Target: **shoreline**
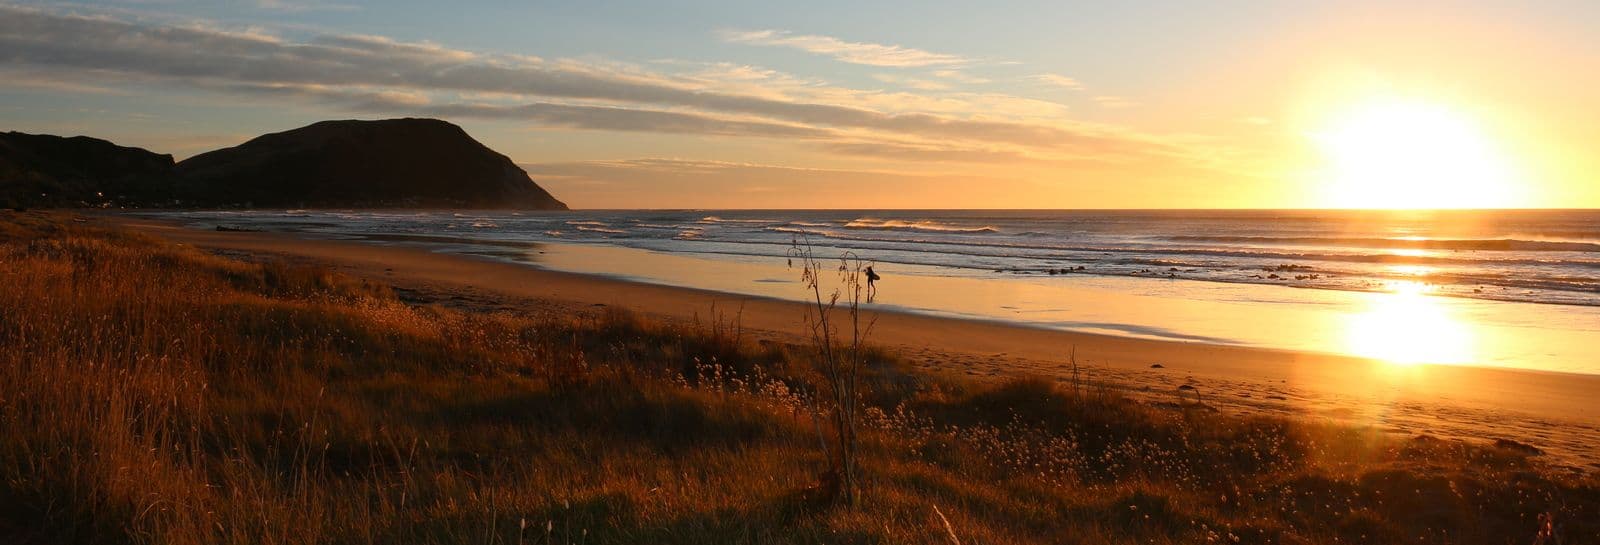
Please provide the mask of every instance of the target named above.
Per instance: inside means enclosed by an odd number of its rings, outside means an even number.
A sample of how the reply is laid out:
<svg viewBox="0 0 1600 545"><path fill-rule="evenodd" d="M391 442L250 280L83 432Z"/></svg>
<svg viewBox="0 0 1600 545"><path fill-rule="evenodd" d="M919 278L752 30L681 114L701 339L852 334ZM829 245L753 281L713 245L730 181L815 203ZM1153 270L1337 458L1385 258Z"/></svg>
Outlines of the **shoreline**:
<svg viewBox="0 0 1600 545"><path fill-rule="evenodd" d="M1108 382L1150 402L1176 401L1179 385L1197 387L1207 403L1225 411L1296 416L1366 424L1390 432L1485 441L1507 439L1533 445L1571 464L1600 467L1600 409L1592 401L1592 392L1600 391L1600 376L1548 371L1441 365L1404 366L1353 357L1244 346L1147 339L1041 328L993 320L955 318L908 312L870 310L879 320L870 342L893 351L915 368L986 378L1036 374L1062 380L1071 375L1066 355L1075 349L1079 365L1090 372L1090 380ZM726 314L737 312L744 329L758 336L795 340L804 333L802 302L632 281L599 275L564 272L487 258L434 252L418 248L300 237L285 233L200 231L173 222L118 214L102 214L93 217L174 241L211 250L286 257L308 261L407 290L425 290L467 304L506 309L535 301L554 303L560 311L582 311L608 305L675 320L707 319L713 307Z"/></svg>
<svg viewBox="0 0 1600 545"><path fill-rule="evenodd" d="M939 232L1003 234L998 226L1020 210L997 211L998 217L964 217L978 210L789 210L662 210L680 217L646 217L651 211L588 210L576 212L583 221L560 221L571 216L544 212L422 208L393 210L352 209L154 210L136 212L158 217L229 224L229 214L247 214L237 219L247 228L261 220L270 224L328 227L330 235L352 225L335 225L351 219L362 222L393 214L420 216L418 226L444 244L457 237L466 245L495 240L502 220L520 223L512 232L525 242L594 242L623 247L656 249L652 241L689 240L719 244L719 249L678 247L671 253L741 257L783 258L789 235L810 234L815 245L873 253L877 263L959 270L958 277L984 277L986 273L1016 277L1085 276L1093 278L1170 279L1238 286L1292 287L1332 293L1393 293L1395 284L1423 285L1433 298L1600 310L1600 300L1587 296L1594 290L1562 284L1559 275L1546 282L1540 273L1498 271L1500 267L1545 263L1538 255L1501 260L1488 254L1462 258L1456 252L1480 253L1487 250L1546 251L1552 248L1511 248L1506 245L1588 244L1512 233L1441 232L1435 240L1407 241L1375 234L1324 237L1249 235L1192 238L1219 243L1189 246L1192 237L1176 236L1177 246L1139 242L1158 231L1140 231L1127 240L1095 238L1120 232L1091 230L1077 244L1033 243L1037 231L1010 232L999 241L940 238ZM1138 213L1159 221L1158 210L1069 211L1114 214ZM1177 210L1173 215L1197 214L1196 221L1215 220L1206 215L1227 210ZM449 232L451 219L472 220L472 230ZM873 218L911 211L929 220ZM661 229L690 230L668 240L651 235ZM619 231L615 240L609 234L596 239L583 231ZM701 240L702 229L732 230ZM850 225L859 221L899 223L894 226ZM1006 229L1052 228L1023 222ZM1510 214L1515 210L1478 210L1471 213ZM1312 212L1305 210L1276 210L1279 215ZM345 234L377 235L358 228ZM1239 218L1246 221L1261 210L1251 210ZM1125 254L1132 260L1100 258ZM598 230L579 224L606 224ZM917 222L950 225L922 227ZM999 253L975 248L1005 248ZM1356 210L1331 211L1351 216ZM1560 274L1585 276L1582 271ZM761 236L770 231L780 238Z"/></svg>
<svg viewBox="0 0 1600 545"><path fill-rule="evenodd" d="M1600 375L1600 346L1592 341L1600 332L1600 308L1444 295L1455 289L1430 279L1451 271L1382 266L1389 276L1312 267L1346 285L1385 286L1381 289L1300 289L1299 275L1269 274L1277 279L1246 282L1213 281L1233 273L1262 277L1261 270L1297 267L1262 258L1212 262L1200 255L1126 275L1151 255L1125 260L1120 250L1104 253L971 258L992 253L988 248L949 259L942 248L923 247L924 236L910 236L916 243L855 243L852 232L809 241L823 255L852 251L873 259L888 281L874 303L937 316L992 319L1051 329L1156 339L1198 341L1402 362L1517 368ZM660 216L648 214L504 215L476 211L388 212L309 210L288 212L139 213L204 229L220 226L371 243L422 241L416 245L442 252L504 259L543 268L739 294L802 300L785 259L795 242L790 225L837 227L856 214L813 211L791 217L762 214L712 216L697 212ZM1115 218L1092 219L1090 233L1108 232L1106 244L1136 241L1188 223L1167 225L1157 218L1138 216L1118 221L1155 221L1142 227L1117 228ZM1006 224L999 218L930 214L940 226L1003 224L1010 230L1041 228L1036 234L1061 232L1060 219L1040 218ZM1079 263L1108 274L1004 274L1009 265ZM1206 213L1185 221L1211 229ZM987 239L933 241L984 246ZM1256 225L1244 231L1276 232L1272 225ZM995 256L1011 256L1011 250L991 249ZM1499 294L1505 286L1481 290ZM1085 244L1101 240L1091 233Z"/></svg>

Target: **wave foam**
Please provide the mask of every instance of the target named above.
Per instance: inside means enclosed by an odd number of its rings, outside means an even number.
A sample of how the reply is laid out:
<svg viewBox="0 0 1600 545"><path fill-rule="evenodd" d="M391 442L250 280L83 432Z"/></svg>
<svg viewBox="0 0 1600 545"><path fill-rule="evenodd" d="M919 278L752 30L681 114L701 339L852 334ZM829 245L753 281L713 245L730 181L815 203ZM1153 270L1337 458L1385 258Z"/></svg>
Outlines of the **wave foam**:
<svg viewBox="0 0 1600 545"><path fill-rule="evenodd" d="M925 220L914 221L896 220L881 220L870 218L858 218L845 224L846 228L855 229L896 230L959 233L994 233L1000 230L993 226L984 226L970 227Z"/></svg>
<svg viewBox="0 0 1600 545"><path fill-rule="evenodd" d="M763 223L779 223L781 220L763 219L726 219L716 216L706 216L697 221L697 223L711 224L722 223L762 224Z"/></svg>
<svg viewBox="0 0 1600 545"><path fill-rule="evenodd" d="M1600 244L1587 242L1509 239L1376 238L1368 237L1316 237L1230 236L1179 235L1168 238L1177 241L1272 244L1301 244L1362 247L1370 248L1503 251L1545 251L1600 252Z"/></svg>

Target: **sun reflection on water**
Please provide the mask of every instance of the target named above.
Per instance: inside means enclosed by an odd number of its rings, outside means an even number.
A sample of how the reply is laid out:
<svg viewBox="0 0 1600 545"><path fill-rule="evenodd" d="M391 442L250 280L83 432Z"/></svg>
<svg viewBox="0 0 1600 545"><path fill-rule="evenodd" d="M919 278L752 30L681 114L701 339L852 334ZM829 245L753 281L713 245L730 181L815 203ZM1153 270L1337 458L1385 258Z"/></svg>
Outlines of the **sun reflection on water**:
<svg viewBox="0 0 1600 545"><path fill-rule="evenodd" d="M1434 268L1426 265L1388 265L1387 271L1393 274L1405 275L1415 277L1425 277L1434 272ZM1424 292L1429 291L1427 285L1407 280L1409 281L1397 281L1384 286L1388 291L1397 292Z"/></svg>
<svg viewBox="0 0 1600 545"><path fill-rule="evenodd" d="M1429 250L1417 248L1392 248L1387 250L1388 254L1391 255L1401 257L1424 257L1432 255Z"/></svg>
<svg viewBox="0 0 1600 545"><path fill-rule="evenodd" d="M1346 343L1350 352L1357 355L1405 365L1424 363L1470 363L1474 355L1473 338L1467 325L1451 313L1450 309L1429 293L1436 289L1428 284L1412 281L1395 281L1386 285L1386 291L1370 294L1367 309L1350 316L1346 328Z"/></svg>

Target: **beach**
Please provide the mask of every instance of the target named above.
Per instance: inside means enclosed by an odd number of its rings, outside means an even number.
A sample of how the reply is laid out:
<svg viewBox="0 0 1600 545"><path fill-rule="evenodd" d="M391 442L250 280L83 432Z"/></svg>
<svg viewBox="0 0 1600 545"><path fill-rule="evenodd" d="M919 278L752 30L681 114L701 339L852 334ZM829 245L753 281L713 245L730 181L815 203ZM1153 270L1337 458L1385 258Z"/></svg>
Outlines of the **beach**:
<svg viewBox="0 0 1600 545"><path fill-rule="evenodd" d="M448 544L1077 545L1600 544L1600 155L1594 89L1599 83L1600 2L1225 3L943 2L52 2L0 1L0 414L0 542L195 545Z"/></svg>
<svg viewBox="0 0 1600 545"><path fill-rule="evenodd" d="M869 305L874 309L1003 322L1037 328L1350 356L1402 363L1441 363L1600 375L1600 294L1596 215L1588 211L1443 211L1415 212L1270 210L1245 211L1037 210L605 210L556 213L534 211L292 209L237 211L156 211L141 214L201 229L283 232L314 238L422 247L439 252L491 258L546 269L776 299L800 300L790 259L801 248L826 259L854 255L890 279Z"/></svg>
<svg viewBox="0 0 1600 545"><path fill-rule="evenodd" d="M1591 446L1600 443L1600 409L1592 398L1600 389L1600 375L1449 365L1404 364L1345 356L1192 341L1166 340L1047 329L986 320L868 309L875 322L870 342L895 352L911 365L934 372L990 378L1036 375L1067 382L1074 374L1069 358L1076 358L1079 376L1112 386L1149 403L1172 403L1198 395L1205 403L1228 413L1280 415L1367 425L1379 432L1488 443L1503 439L1536 447L1563 466L1600 468L1600 457ZM735 319L752 336L777 342L800 342L806 333L805 307L796 301L621 280L616 278L543 269L504 260L444 253L402 244L382 245L263 232L229 232L186 228L177 222L119 215L99 215L96 220L123 225L179 243L229 255L270 256L329 267L352 276L390 284L422 302L484 309L542 309L563 313L589 313L613 306L668 320L710 322L716 316Z"/></svg>

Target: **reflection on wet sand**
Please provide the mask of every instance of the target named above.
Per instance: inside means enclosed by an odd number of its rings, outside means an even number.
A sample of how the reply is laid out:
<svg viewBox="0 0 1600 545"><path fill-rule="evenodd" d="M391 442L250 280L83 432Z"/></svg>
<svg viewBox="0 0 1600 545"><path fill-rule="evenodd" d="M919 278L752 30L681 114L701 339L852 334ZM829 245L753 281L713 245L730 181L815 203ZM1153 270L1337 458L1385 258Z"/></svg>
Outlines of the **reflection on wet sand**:
<svg viewBox="0 0 1600 545"><path fill-rule="evenodd" d="M1418 281L1395 281L1383 292L1352 292L1257 285L1115 277L1012 277L989 279L947 276L934 267L881 263L876 268L883 276L873 308L1008 322L1027 326L1169 341L1241 345L1363 357L1401 364L1458 364L1600 374L1600 309L1467 299L1429 294L1431 285ZM798 272L787 269L782 259L741 256L708 257L606 246L551 243L517 260L556 270L611 276L638 281L784 299L799 297Z"/></svg>
<svg viewBox="0 0 1600 545"><path fill-rule="evenodd" d="M1346 326L1346 349L1349 354L1400 364L1435 363L1462 364L1475 362L1474 338L1469 332L1470 325L1454 314L1442 300L1429 294L1430 288L1425 283L1409 282L1392 282L1387 292L1361 294L1366 310L1348 316Z"/></svg>

